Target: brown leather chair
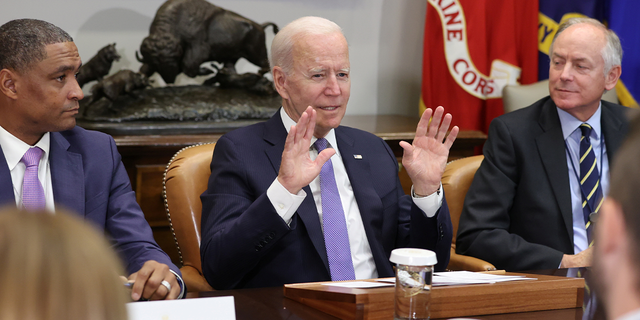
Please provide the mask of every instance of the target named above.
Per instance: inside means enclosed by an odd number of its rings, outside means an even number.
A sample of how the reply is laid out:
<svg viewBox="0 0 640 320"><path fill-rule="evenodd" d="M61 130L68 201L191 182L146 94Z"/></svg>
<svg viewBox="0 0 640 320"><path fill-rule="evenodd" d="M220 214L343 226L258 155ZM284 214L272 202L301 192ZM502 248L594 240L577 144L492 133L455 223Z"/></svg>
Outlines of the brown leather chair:
<svg viewBox="0 0 640 320"><path fill-rule="evenodd" d="M186 147L176 153L167 166L164 176L163 191L165 206L180 258L182 275L189 292L212 291L213 289L207 282L202 273L200 250L201 235L200 228L202 206L200 196L207 188L208 181L210 174L210 165L215 144L211 143Z"/></svg>
<svg viewBox="0 0 640 320"><path fill-rule="evenodd" d="M460 159L449 162L446 167L442 179L442 183L449 209L453 227L453 235L450 261L447 269L452 270L485 271L492 270L496 270L495 266L485 261L474 257L461 255L455 253L455 244L459 221L463 206L466 194L470 186L476 172L485 156L480 155Z"/></svg>
<svg viewBox="0 0 640 320"><path fill-rule="evenodd" d="M549 95L549 80L547 79L532 84L524 85L508 85L503 88L502 92L502 96L504 112L506 113L529 106L540 99ZM619 104L619 100L617 94L615 86L613 89L604 93L602 99L614 103Z"/></svg>

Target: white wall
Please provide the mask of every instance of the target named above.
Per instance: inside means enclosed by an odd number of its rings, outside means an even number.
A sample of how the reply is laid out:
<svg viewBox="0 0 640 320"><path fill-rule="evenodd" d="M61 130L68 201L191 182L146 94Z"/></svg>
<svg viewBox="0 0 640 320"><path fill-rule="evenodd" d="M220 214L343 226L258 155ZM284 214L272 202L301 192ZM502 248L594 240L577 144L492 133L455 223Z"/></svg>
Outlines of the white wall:
<svg viewBox="0 0 640 320"><path fill-rule="evenodd" d="M349 42L352 76L351 97L347 114L392 114L417 115L420 91L422 56L422 46L426 5L425 0L208 0L213 3L226 9L234 11L259 23L269 21L274 22L280 27L299 17L309 15L321 16L332 20L342 27ZM109 43L116 42L116 48L123 58L111 68L112 73L120 69L139 70L140 63L135 59L135 53L144 37L148 36L148 30L156 11L164 1L156 0L23 0L4 2L0 11L0 24L19 18L35 18L48 21L66 30L74 39L83 61L87 61L102 47ZM245 61L240 61L237 67L239 72L256 71L256 67ZM196 81L183 76L178 83L191 83ZM273 36L270 27L267 31L268 47Z"/></svg>

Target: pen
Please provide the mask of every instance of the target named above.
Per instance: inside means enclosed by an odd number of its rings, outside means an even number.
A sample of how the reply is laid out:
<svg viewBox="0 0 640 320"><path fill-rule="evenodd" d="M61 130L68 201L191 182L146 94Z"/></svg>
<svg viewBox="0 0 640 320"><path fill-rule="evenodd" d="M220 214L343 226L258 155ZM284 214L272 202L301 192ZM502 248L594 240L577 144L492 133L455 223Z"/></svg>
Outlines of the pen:
<svg viewBox="0 0 640 320"><path fill-rule="evenodd" d="M135 280L128 280L124 282L124 286L127 288L132 288L132 287L135 282Z"/></svg>

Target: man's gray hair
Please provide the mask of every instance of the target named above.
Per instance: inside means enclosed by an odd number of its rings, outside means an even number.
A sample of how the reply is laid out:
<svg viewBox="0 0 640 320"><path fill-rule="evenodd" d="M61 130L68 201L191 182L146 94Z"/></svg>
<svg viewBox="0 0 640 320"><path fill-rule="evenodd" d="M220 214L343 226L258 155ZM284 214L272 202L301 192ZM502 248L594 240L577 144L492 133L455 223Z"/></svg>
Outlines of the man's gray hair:
<svg viewBox="0 0 640 320"><path fill-rule="evenodd" d="M277 33L272 42L269 62L272 70L274 66L280 66L284 71L286 75L291 73L293 66L293 58L292 53L295 42L305 35L314 35L339 33L343 35L342 30L337 24L327 19L318 17L306 16L295 20L287 25Z"/></svg>
<svg viewBox="0 0 640 320"><path fill-rule="evenodd" d="M549 56L551 57L553 53L553 47L558 36L561 33L573 25L582 24L587 24L592 25L602 30L606 37L606 43L601 53L604 61L604 75L606 76L613 66L621 66L621 63L623 52L621 45L620 40L616 34L599 21L591 18L571 18L562 23L554 36L549 52Z"/></svg>
<svg viewBox="0 0 640 320"><path fill-rule="evenodd" d="M72 37L66 32L60 28L50 23L41 20L31 19L16 19L8 22L0 27L0 69L10 69L20 72L26 72L35 64L46 58L46 45L67 42L73 42Z"/></svg>

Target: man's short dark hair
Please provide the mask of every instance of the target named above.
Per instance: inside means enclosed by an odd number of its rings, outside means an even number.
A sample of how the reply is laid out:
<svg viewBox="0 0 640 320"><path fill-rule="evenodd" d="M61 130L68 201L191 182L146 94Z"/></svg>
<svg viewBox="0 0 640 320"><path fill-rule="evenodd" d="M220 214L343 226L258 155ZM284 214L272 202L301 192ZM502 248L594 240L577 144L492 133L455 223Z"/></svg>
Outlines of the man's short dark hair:
<svg viewBox="0 0 640 320"><path fill-rule="evenodd" d="M0 27L0 69L10 69L20 72L26 72L36 63L40 62L46 58L46 51L45 49L46 45L67 42L73 42L72 37L66 32L60 28L50 23L41 20L31 19L16 19L8 22Z"/></svg>
<svg viewBox="0 0 640 320"><path fill-rule="evenodd" d="M609 194L607 196L613 199L621 205L627 231L630 236L632 258L636 265L640 265L640 117L636 116L630 124L630 130L625 141L616 154L611 171L611 177Z"/></svg>

